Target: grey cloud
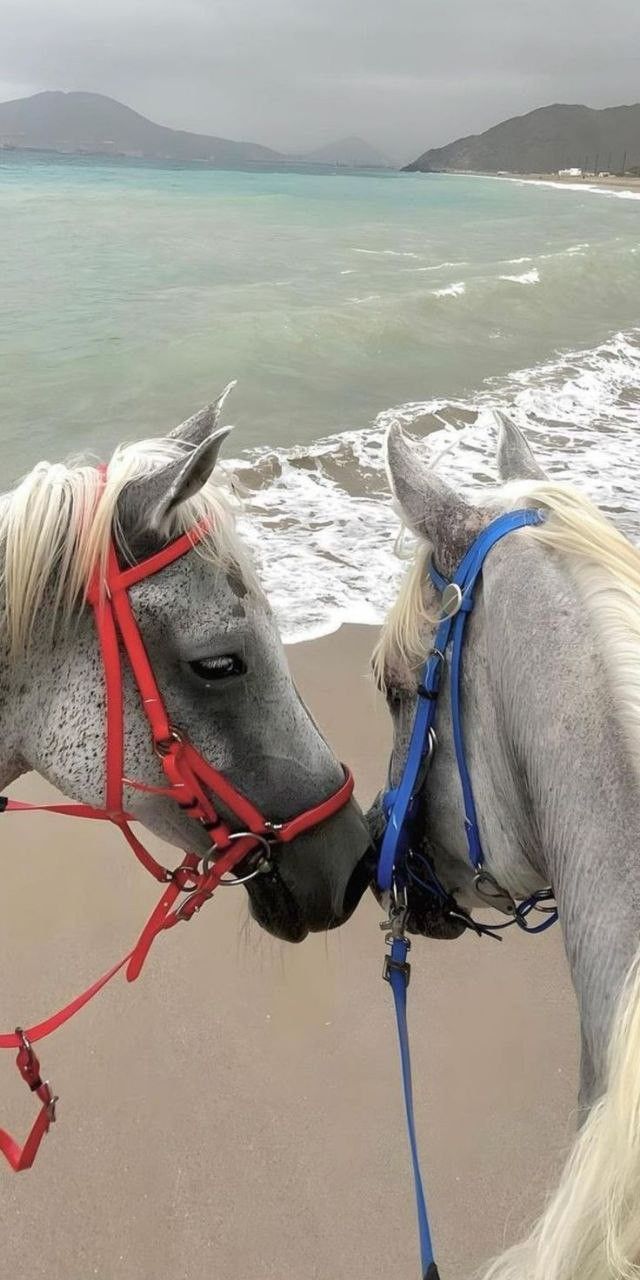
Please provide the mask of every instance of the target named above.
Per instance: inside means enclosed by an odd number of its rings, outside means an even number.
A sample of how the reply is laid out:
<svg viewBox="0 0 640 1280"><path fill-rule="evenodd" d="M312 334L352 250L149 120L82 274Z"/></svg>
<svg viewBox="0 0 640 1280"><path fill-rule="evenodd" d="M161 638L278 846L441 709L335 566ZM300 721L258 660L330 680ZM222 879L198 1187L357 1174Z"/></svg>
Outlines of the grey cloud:
<svg viewBox="0 0 640 1280"><path fill-rule="evenodd" d="M89 89L111 94L165 124L263 142L282 149L306 148L345 134L359 133L395 156L408 158L425 148L551 101L583 101L599 106L638 99L640 63L640 7L636 0L535 0L398 0L383 5L375 0L179 0L29 0L2 0L1 85L5 96L42 88Z"/></svg>

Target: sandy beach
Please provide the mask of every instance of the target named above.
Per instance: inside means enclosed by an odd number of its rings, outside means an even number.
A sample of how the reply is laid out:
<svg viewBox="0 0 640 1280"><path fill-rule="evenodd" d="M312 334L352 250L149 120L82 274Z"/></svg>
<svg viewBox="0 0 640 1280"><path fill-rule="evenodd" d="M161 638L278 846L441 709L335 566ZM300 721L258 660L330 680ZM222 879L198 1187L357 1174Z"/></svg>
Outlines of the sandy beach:
<svg viewBox="0 0 640 1280"><path fill-rule="evenodd" d="M496 176L512 180L532 182L541 182L578 189L583 185L585 189L596 188L613 191L620 193L625 191L634 192L640 192L640 176L624 175L602 175L594 176L588 173L583 176L576 175L552 173L542 174L504 174L486 176Z"/></svg>
<svg viewBox="0 0 640 1280"><path fill-rule="evenodd" d="M116 983L42 1048L43 1069L60 1095L59 1116L33 1172L17 1176L3 1169L3 1274L41 1280L359 1280L418 1273L414 1218L389 988L380 980L383 950L378 907L370 895L344 930L288 949L248 924L244 890L221 893L197 921L160 939L139 984ZM530 1222L557 1170L573 1131L577 1050L574 1012L559 932L532 940L513 931L502 945L469 937L454 943L415 942L410 1002L418 1118L442 1278L461 1280ZM157 893L113 830L59 818L6 816L3 820L4 924L0 948L2 1029L37 1020L70 998L129 947ZM365 675L374 631L355 627L288 651L301 691L340 755L352 764L365 805L384 778L389 735L385 709ZM33 1104L7 1052L2 1058L2 1124L21 1138L33 1117ZM11 792L32 799L52 794L45 784L29 776Z"/></svg>

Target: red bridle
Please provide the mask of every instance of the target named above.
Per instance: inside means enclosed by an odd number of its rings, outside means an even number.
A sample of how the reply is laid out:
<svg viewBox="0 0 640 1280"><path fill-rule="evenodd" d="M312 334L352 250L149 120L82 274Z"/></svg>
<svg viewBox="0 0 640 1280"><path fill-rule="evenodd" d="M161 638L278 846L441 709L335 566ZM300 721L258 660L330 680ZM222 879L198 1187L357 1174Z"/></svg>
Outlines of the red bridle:
<svg viewBox="0 0 640 1280"><path fill-rule="evenodd" d="M353 777L347 768L342 786L326 800L282 823L270 821L172 725L129 600L130 588L182 557L200 541L207 529L203 524L175 540L160 551L130 568L120 568L115 547L111 541L104 578L97 569L86 596L93 609L104 671L106 695L106 803L104 809L81 804L32 805L4 798L2 810L16 812L39 810L113 822L122 832L140 863L166 888L131 951L75 1000L37 1026L0 1036L0 1049L18 1048L17 1064L20 1074L43 1104L23 1148L7 1133L0 1129L0 1149L16 1172L31 1168L42 1139L55 1117L55 1098L48 1082L41 1081L39 1064L32 1047L71 1018L126 965L127 980L136 980L156 935L193 916L212 895L223 876L249 855L260 851L257 864L247 879L266 867L273 845L288 843L333 816L347 804L353 792ZM123 785L174 799L185 813L207 831L212 848L205 856L188 852L174 871L162 866L129 828L132 817L123 808ZM166 786L156 787L124 778L124 720L122 652L128 660L150 728L153 745L166 777ZM242 828L235 832L219 814L212 797L238 820Z"/></svg>

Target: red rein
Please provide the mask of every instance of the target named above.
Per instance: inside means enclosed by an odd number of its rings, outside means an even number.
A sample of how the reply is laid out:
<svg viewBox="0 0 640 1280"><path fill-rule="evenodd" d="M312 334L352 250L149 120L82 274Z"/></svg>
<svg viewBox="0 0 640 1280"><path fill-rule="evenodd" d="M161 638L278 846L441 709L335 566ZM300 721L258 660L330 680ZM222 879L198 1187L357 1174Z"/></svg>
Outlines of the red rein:
<svg viewBox="0 0 640 1280"><path fill-rule="evenodd" d="M5 799L4 812L44 811L113 822L122 832L138 860L164 887L163 894L131 951L75 1000L36 1026L0 1036L0 1049L18 1048L16 1063L21 1076L43 1104L22 1148L8 1133L0 1129L0 1149L15 1172L31 1168L43 1137L55 1118L55 1098L48 1082L41 1080L39 1063L32 1046L64 1024L102 989L125 965L128 981L137 979L156 935L183 920L189 920L212 895L223 876L255 849L286 843L330 818L347 804L353 792L353 777L347 769L342 786L324 802L281 824L272 823L186 740L172 726L128 598L129 588L185 555L202 539L207 526L199 526L133 567L121 570L113 542L110 547L104 581L97 571L86 595L94 613L103 666L106 694L106 803L104 809L78 804L38 806ZM210 855L187 853L174 871L161 866L130 829L131 816L123 809L123 785L170 797L208 832L212 847ZM166 787L152 787L124 778L124 724L122 650L126 654L150 729L153 745L166 777ZM232 832L213 806L211 794L237 817L243 829Z"/></svg>

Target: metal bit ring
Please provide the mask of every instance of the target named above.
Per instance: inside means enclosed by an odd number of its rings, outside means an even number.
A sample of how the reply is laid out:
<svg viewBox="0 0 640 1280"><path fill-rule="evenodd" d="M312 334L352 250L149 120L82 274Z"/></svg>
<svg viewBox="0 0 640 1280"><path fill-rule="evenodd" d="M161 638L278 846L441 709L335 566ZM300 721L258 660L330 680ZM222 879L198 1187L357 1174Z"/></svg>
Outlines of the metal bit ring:
<svg viewBox="0 0 640 1280"><path fill-rule="evenodd" d="M243 876L232 875L232 878L223 878L219 881L219 885L225 887L234 887L246 883L265 871L265 861L270 862L271 846L269 842L264 836L251 832L232 832L228 838L230 842L240 839L251 838L261 846L263 853L258 866ZM203 874L208 874L215 862L215 853L213 850L203 858L202 865Z"/></svg>

